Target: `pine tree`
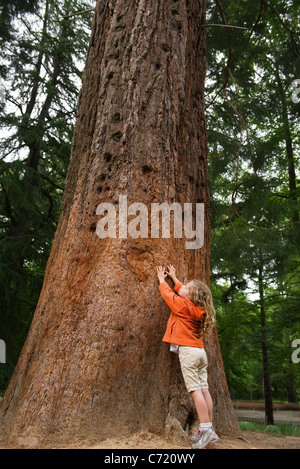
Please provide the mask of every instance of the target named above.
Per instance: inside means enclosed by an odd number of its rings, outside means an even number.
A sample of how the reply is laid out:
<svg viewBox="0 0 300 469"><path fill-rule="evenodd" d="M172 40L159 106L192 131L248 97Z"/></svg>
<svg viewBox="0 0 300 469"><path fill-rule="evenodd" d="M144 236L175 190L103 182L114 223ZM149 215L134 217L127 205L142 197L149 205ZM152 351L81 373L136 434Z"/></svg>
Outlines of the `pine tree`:
<svg viewBox="0 0 300 469"><path fill-rule="evenodd" d="M20 4L6 5L9 11L15 12L16 16L11 26L9 39L2 45L3 58L1 73L6 90L6 104L1 105L0 123L1 131L0 147L2 155L0 162L0 280L0 337L7 343L8 354L6 367L1 367L0 389L4 390L12 373L28 331L41 289L46 265L59 216L69 158L76 113L78 91L83 64L88 45L92 15L88 13L77 18L63 19L64 15L82 7L82 2L66 0L59 2L46 1L36 3L34 13L15 10Z"/></svg>
<svg viewBox="0 0 300 469"><path fill-rule="evenodd" d="M261 319L261 325L256 321L257 332L261 329L262 368L268 387L266 394L270 396L272 365L271 347L275 325L280 313L282 327L285 321L281 309L290 302L295 305L295 292L297 280L297 261L299 249L299 205L297 175L299 168L295 157L299 152L299 104L293 103L291 84L297 75L299 64L299 35L297 31L297 7L290 2L239 2L234 4L225 1L217 2L215 7L210 3L210 23L220 22L247 27L247 32L211 28L208 35L209 67L207 104L208 126L208 139L210 143L210 170L213 223L212 252L212 265L215 278L225 282L225 288L232 288L234 312L240 287L243 283L258 296L252 301L253 309ZM274 293L270 285L277 290L276 298L279 312L274 312ZM288 336L293 330L290 322L284 326ZM295 325L299 323L296 310L293 319ZM248 336L252 337L252 330L246 329ZM290 283L292 268L294 285ZM282 337L281 342L285 346L286 337ZM281 289L286 299L282 302ZM272 422L271 413L266 417ZM271 408L269 396L267 408ZM258 333L253 344L257 344Z"/></svg>

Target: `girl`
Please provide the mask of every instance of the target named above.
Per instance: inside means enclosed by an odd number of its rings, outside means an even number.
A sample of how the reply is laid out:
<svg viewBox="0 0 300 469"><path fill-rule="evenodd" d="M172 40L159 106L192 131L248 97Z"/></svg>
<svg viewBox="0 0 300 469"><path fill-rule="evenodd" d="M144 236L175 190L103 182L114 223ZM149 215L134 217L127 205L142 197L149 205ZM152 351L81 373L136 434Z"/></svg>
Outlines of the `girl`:
<svg viewBox="0 0 300 469"><path fill-rule="evenodd" d="M199 429L196 435L192 437L192 449L204 449L220 440L212 428L213 404L208 387L207 374L207 358L204 346L203 338L211 331L215 324L215 313L212 296L208 287L202 281L194 280L184 285L176 278L175 268L170 264L167 271L161 266L157 268L157 273L160 284L159 289L163 298L172 310L163 339L164 342L170 343L170 350L179 354L179 359L184 380L187 388L193 398L200 423ZM165 281L167 275L174 281L176 295Z"/></svg>

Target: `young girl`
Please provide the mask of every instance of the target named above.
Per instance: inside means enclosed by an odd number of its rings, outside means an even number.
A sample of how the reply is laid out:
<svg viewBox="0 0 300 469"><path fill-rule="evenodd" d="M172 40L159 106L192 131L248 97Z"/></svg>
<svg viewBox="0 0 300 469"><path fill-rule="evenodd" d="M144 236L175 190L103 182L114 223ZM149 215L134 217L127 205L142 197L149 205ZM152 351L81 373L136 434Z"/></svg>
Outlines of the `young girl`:
<svg viewBox="0 0 300 469"><path fill-rule="evenodd" d="M157 273L160 284L159 289L163 298L172 310L163 339L164 342L170 343L170 350L179 354L179 359L185 384L193 398L200 423L199 429L196 435L192 437L192 449L204 449L220 440L212 428L213 404L208 387L207 374L207 368L208 364L203 339L212 329L215 324L215 313L212 296L208 287L202 281L194 280L184 285L176 278L175 268L170 264L167 271L161 266L157 268ZM165 281L167 275L174 281L176 295Z"/></svg>

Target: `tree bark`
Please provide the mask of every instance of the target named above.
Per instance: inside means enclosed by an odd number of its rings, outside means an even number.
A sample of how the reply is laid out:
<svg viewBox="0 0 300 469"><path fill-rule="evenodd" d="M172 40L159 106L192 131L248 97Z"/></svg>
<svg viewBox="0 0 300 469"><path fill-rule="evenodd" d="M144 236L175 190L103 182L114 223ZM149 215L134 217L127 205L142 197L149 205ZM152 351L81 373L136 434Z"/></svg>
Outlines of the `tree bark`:
<svg viewBox="0 0 300 469"><path fill-rule="evenodd" d="M272 394L270 374L269 359L269 354L268 341L266 327L267 326L266 322L265 301L264 296L263 273L263 268L260 264L259 269L259 289L260 301L261 323L261 340L262 348L263 370L263 384L265 404L265 420L268 425L274 425L273 407Z"/></svg>
<svg viewBox="0 0 300 469"><path fill-rule="evenodd" d="M292 220L295 230L295 236L296 246L299 246L300 242L299 215L298 203L297 186L297 180L295 166L295 159L290 125L288 112L288 108L284 89L282 81L279 72L278 68L276 68L275 72L282 108L282 128L285 141L286 153L288 165L289 194L294 206L292 213Z"/></svg>
<svg viewBox="0 0 300 469"><path fill-rule="evenodd" d="M210 243L209 188L207 177L207 151L204 109L205 47L205 1L192 0L188 2L143 0L136 2L112 0L97 2L91 40L79 101L79 107L61 217L47 266L43 287L28 337L1 406L1 419L11 440L31 438L39 445L50 437L65 440L72 438L105 438L111 435L135 431L146 427L153 431L163 431L168 414L177 418L183 427L195 417L193 405L184 387L177 357L161 342L170 312L159 294L155 266L171 263L177 267L177 274L184 282L195 277L209 282L209 247ZM205 203L205 240L202 249L185 249L186 238L129 238L99 239L96 229L99 218L95 212L100 203L109 202L117 206L120 195L127 195L129 204L142 201L151 213L151 203ZM206 343L209 360L209 380L215 407L215 426L219 432L237 436L239 431L227 387L217 335L216 330Z"/></svg>

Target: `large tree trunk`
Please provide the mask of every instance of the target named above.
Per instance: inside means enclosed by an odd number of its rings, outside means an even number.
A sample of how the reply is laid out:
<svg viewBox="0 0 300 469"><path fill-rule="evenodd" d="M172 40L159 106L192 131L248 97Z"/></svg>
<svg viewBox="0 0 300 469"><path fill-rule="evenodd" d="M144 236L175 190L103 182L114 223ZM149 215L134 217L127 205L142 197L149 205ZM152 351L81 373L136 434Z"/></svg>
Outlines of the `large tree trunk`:
<svg viewBox="0 0 300 469"><path fill-rule="evenodd" d="M169 414L177 418L184 427L194 414L193 405L183 385L177 357L161 342L170 311L159 294L155 266L172 262L183 281L194 278L209 280L209 190L207 176L207 152L204 110L205 46L205 1L141 0L137 2L110 0L106 8L103 0L97 3L90 46L80 99L71 160L60 221L48 263L43 287L27 340L2 404L1 416L11 439L30 437L40 443L50 436L59 438L90 437L102 438L147 427L154 431L161 431ZM99 203L110 202L117 207L120 195L128 196L128 203L143 202L151 213L151 203L173 202L205 204L205 242L201 249L186 249L186 239L140 238L98 238L96 229L99 219L96 210ZM236 435L239 431L228 392L217 335L215 331L207 344L210 366L209 378L215 405L215 424L218 431Z"/></svg>

